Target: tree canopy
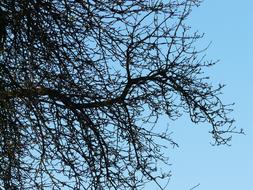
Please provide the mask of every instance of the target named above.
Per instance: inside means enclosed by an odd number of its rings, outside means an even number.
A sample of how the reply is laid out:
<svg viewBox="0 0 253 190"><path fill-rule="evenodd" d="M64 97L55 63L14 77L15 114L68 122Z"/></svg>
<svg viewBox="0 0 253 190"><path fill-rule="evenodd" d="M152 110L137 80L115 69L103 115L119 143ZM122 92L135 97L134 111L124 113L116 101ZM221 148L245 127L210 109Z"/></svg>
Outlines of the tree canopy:
<svg viewBox="0 0 253 190"><path fill-rule="evenodd" d="M210 124L210 132L216 144L225 144L231 139L230 135L234 132L233 121L228 114L231 110L230 105L224 105L219 97L222 86L214 87L205 75L204 69L216 63L212 61L205 61L201 52L193 44L203 36L191 30L186 21L193 7L199 5L200 0L173 0L169 1L153 0L43 0L0 0L0 155L0 186L7 190L16 189L140 189L146 182L153 181L161 188L158 180L170 178L170 173L160 173L158 162L168 162L161 149L160 138L176 145L165 128L157 130L156 121L162 115L167 115L167 119L177 119L183 113L189 114L193 123L206 122Z"/></svg>

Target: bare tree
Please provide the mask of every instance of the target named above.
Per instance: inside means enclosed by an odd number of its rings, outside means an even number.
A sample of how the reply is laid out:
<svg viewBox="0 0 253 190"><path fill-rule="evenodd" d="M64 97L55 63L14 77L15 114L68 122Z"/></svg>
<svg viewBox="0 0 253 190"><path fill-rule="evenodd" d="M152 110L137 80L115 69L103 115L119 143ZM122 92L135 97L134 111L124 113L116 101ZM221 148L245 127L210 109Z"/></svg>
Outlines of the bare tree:
<svg viewBox="0 0 253 190"><path fill-rule="evenodd" d="M203 69L212 66L214 62L205 62L200 51L195 48L194 42L203 36L200 34L191 32L185 21L194 6L198 6L200 2L196 0L173 0L169 1L155 0L35 0L29 1L15 0L0 0L0 41L1 45L0 64L0 123L0 185L6 189L140 189L146 182L153 181L162 189L159 180L170 178L170 173L160 173L158 163L162 162L167 163L167 159L161 150L163 146L158 142L160 138L176 146L166 129L157 129L156 122L160 115L167 115L167 119L177 119L183 112L187 112L194 123L209 122L211 127L210 132L216 144L226 144L234 130L232 126L233 120L228 117L231 108L220 101L219 96L222 86L213 87L203 73Z"/></svg>

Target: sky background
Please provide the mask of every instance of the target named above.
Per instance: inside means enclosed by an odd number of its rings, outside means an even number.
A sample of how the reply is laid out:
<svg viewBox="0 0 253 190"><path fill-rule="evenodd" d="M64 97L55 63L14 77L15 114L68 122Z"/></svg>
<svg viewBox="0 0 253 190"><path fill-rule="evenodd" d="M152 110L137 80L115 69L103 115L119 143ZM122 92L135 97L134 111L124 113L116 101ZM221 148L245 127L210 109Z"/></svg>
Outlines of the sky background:
<svg viewBox="0 0 253 190"><path fill-rule="evenodd" d="M196 190L253 190L253 130L252 125L253 113L253 65L252 61L253 51L253 0L205 0L200 7L194 9L190 17L189 22L193 30L197 30L205 33L205 37L200 43L204 46L211 42L213 42L206 53L208 58L219 59L219 63L208 71L214 84L220 82L228 85L223 89L224 95L221 96L225 103L235 102L233 115L236 121L235 125L239 128L244 128L246 135L234 135L230 147L226 146L213 146L209 143L212 142L211 136L208 132L211 126L205 124L197 125L192 124L185 116L174 123L169 122L170 130L174 132L172 136L175 141L179 143L179 148L172 149L168 149L172 165L168 169L172 171L172 177L170 183L167 187L168 190L188 190L200 182L200 186Z"/></svg>

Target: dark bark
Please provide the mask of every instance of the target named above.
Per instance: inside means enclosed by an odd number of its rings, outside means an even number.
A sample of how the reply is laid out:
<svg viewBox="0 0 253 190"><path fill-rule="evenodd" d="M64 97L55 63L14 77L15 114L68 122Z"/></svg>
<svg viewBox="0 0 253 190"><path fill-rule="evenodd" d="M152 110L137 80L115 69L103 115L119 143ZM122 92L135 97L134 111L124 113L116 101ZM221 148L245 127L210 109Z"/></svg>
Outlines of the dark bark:
<svg viewBox="0 0 253 190"><path fill-rule="evenodd" d="M5 16L0 18L0 42L2 46L0 58L1 105L0 162L1 172L0 185L7 189L140 189L146 182L153 181L161 188L158 180L170 178L170 173L164 174L157 169L162 162L167 163L167 159L162 153L163 148L158 139L164 139L173 145L177 145L166 132L158 132L154 124L160 116L166 114L168 119L176 119L184 112L188 112L193 123L210 122L212 136L216 144L227 144L233 131L233 120L227 116L231 108L220 101L219 96L222 86L215 89L203 74L203 69L211 66L215 63L203 61L201 51L197 51L193 43L203 36L192 32L185 22L192 8L200 3L195 0L165 1L75 0L71 1L65 0L48 1L44 0L22 1L1 0L0 7Z"/></svg>

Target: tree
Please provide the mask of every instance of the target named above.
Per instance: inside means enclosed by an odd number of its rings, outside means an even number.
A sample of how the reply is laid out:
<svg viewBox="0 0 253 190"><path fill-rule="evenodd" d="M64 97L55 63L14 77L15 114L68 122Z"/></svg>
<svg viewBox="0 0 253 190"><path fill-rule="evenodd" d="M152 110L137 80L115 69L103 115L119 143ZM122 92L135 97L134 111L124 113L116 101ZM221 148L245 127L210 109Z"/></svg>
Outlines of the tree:
<svg viewBox="0 0 253 190"><path fill-rule="evenodd" d="M1 10L0 25L1 48L0 69L1 92L0 109L0 144L0 185L5 189L140 189L146 182L153 181L161 188L158 180L170 178L170 174L158 172L158 163L168 161L161 150L163 147L157 139L164 139L173 145L177 145L170 137L168 132L159 132L155 124L160 115L167 115L168 119L177 119L183 112L187 112L194 123L209 122L211 127L210 132L216 144L227 144L235 130L232 125L234 120L227 116L231 110L230 105L224 105L219 98L222 87L214 88L202 71L216 63L212 61L204 61L201 53L194 45L195 41L202 38L201 34L193 33L185 22L193 7L199 5L199 0L180 0L166 1L154 0L144 1L126 0L57 0L53 1L41 0L28 1L1 0L0 5Z"/></svg>

